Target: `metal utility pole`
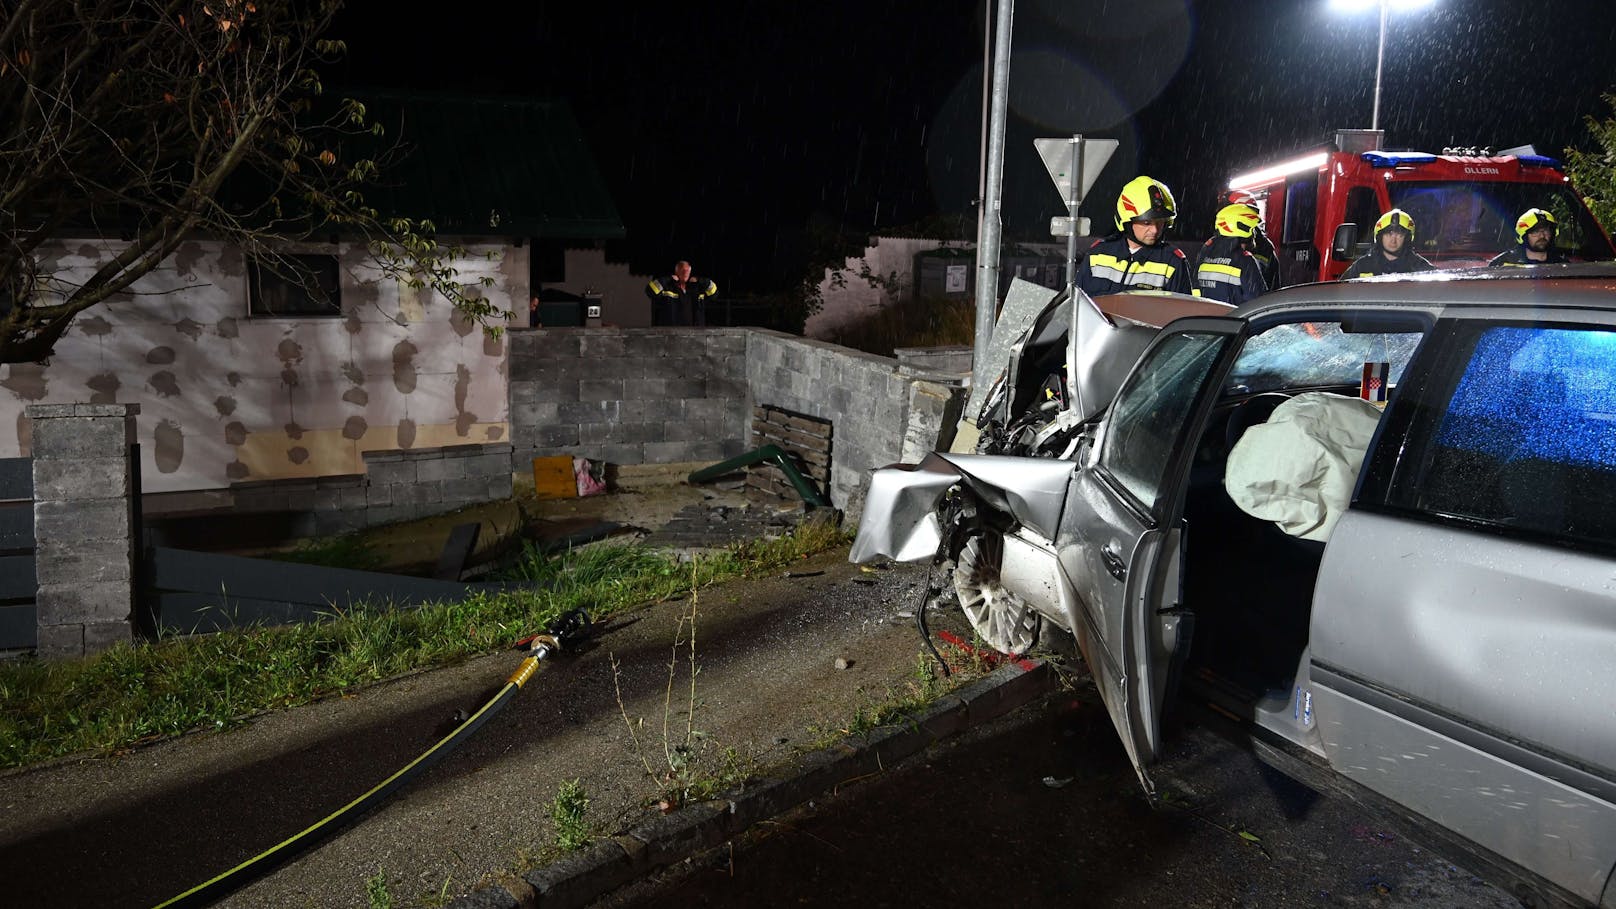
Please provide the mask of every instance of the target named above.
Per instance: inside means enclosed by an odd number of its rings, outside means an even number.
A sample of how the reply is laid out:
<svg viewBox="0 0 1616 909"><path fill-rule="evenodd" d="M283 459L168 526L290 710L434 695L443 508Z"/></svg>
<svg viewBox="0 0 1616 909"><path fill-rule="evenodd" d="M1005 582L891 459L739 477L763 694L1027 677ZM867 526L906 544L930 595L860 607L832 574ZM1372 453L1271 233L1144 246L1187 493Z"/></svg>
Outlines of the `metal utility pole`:
<svg viewBox="0 0 1616 909"><path fill-rule="evenodd" d="M977 195L974 200L977 215L976 240L979 249L982 238L985 215L985 203L988 163L988 150L992 81L990 75L993 71L992 59L994 31L993 27L994 11L992 3L984 3L982 70L983 74L980 123L979 158L979 179Z"/></svg>
<svg viewBox="0 0 1616 909"><path fill-rule="evenodd" d="M1389 12L1389 5L1388 0L1380 0L1380 19L1376 74L1374 90L1371 130L1378 130L1378 122L1380 107L1384 53Z"/></svg>
<svg viewBox="0 0 1616 909"><path fill-rule="evenodd" d="M1072 229L1067 239L1066 286L1069 297L1075 286L1078 230L1079 224L1078 210L1086 187L1080 181L1084 171L1083 153L1084 143L1081 135L1073 135L1071 142L1071 171L1073 177L1066 201Z"/></svg>
<svg viewBox="0 0 1616 909"><path fill-rule="evenodd" d="M982 375L997 313L997 292L1001 238L1001 222L1000 217L1006 125L1010 50L1013 16L1013 0L997 0L997 22L995 30L995 50L992 73L991 121L988 146L986 191L982 202L977 250L975 345L973 350L975 374Z"/></svg>

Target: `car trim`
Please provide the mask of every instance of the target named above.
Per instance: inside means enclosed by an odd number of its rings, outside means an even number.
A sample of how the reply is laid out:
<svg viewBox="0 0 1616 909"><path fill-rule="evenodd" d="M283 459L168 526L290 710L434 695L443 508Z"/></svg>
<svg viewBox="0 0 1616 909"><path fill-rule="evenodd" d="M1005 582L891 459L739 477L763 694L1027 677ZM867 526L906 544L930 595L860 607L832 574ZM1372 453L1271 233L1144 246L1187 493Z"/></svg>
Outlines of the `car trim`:
<svg viewBox="0 0 1616 909"><path fill-rule="evenodd" d="M1487 535L1542 547L1569 550L1602 557L1616 556L1616 543L1505 524L1462 515L1426 510L1411 506L1364 500L1351 503L1351 509L1473 533Z"/></svg>
<svg viewBox="0 0 1616 909"><path fill-rule="evenodd" d="M1616 779L1607 771L1505 734L1449 712L1416 697L1389 689L1350 671L1313 659L1310 663L1312 682L1379 709L1508 763L1516 765L1609 803L1616 803Z"/></svg>

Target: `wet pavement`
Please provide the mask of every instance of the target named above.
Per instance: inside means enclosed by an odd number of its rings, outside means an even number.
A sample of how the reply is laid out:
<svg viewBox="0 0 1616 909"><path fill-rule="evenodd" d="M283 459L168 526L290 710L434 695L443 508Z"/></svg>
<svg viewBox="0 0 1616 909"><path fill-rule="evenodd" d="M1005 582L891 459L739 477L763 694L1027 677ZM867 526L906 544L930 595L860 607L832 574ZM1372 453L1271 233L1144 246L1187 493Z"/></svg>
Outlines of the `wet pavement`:
<svg viewBox="0 0 1616 909"><path fill-rule="evenodd" d="M851 787L809 809L782 816L724 850L623 892L602 904L614 907L890 906L982 904L1106 907L1446 907L1450 909L1517 909L1521 903L1339 798L1324 798L1206 731L1192 728L1179 739L1157 779L1166 796L1155 810L1148 806L1104 709L1089 688L1055 695L995 723L939 745L895 771Z"/></svg>

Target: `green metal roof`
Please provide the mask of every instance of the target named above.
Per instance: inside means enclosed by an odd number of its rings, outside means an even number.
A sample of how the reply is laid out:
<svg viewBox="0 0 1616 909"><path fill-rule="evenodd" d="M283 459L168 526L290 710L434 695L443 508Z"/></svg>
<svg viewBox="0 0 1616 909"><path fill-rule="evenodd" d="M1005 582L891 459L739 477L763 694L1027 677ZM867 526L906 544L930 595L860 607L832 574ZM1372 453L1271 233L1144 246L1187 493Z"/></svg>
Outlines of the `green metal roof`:
<svg viewBox="0 0 1616 909"><path fill-rule="evenodd" d="M474 234L562 239L614 239L626 236L622 220L592 157L580 127L565 102L503 97L356 91L342 93L365 104L368 115L385 126L382 143L402 146L402 158L385 167L378 181L364 190L367 201L385 215L431 219L440 235Z"/></svg>

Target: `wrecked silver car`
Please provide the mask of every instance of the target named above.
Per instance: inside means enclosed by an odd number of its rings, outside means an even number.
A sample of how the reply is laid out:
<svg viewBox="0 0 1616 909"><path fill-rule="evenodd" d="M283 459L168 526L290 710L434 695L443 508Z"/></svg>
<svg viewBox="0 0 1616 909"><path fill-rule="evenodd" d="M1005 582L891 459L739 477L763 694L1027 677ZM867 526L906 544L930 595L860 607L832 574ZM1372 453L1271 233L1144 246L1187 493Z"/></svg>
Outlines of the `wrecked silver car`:
<svg viewBox="0 0 1616 909"><path fill-rule="evenodd" d="M980 453L942 453L874 473L852 559L934 560L947 569L947 586L985 642L1022 653L1052 626L1074 638L1146 790L1153 791L1149 767L1163 752L1163 715L1186 699L1242 721L1256 752L1293 773L1383 800L1451 835L1505 883L1553 902L1616 907L1616 714L1607 705L1616 675L1616 270L1600 265L1445 273L1289 288L1223 315L1197 310L1161 326L1083 297L1052 300L1010 344L1005 375L982 400Z"/></svg>

